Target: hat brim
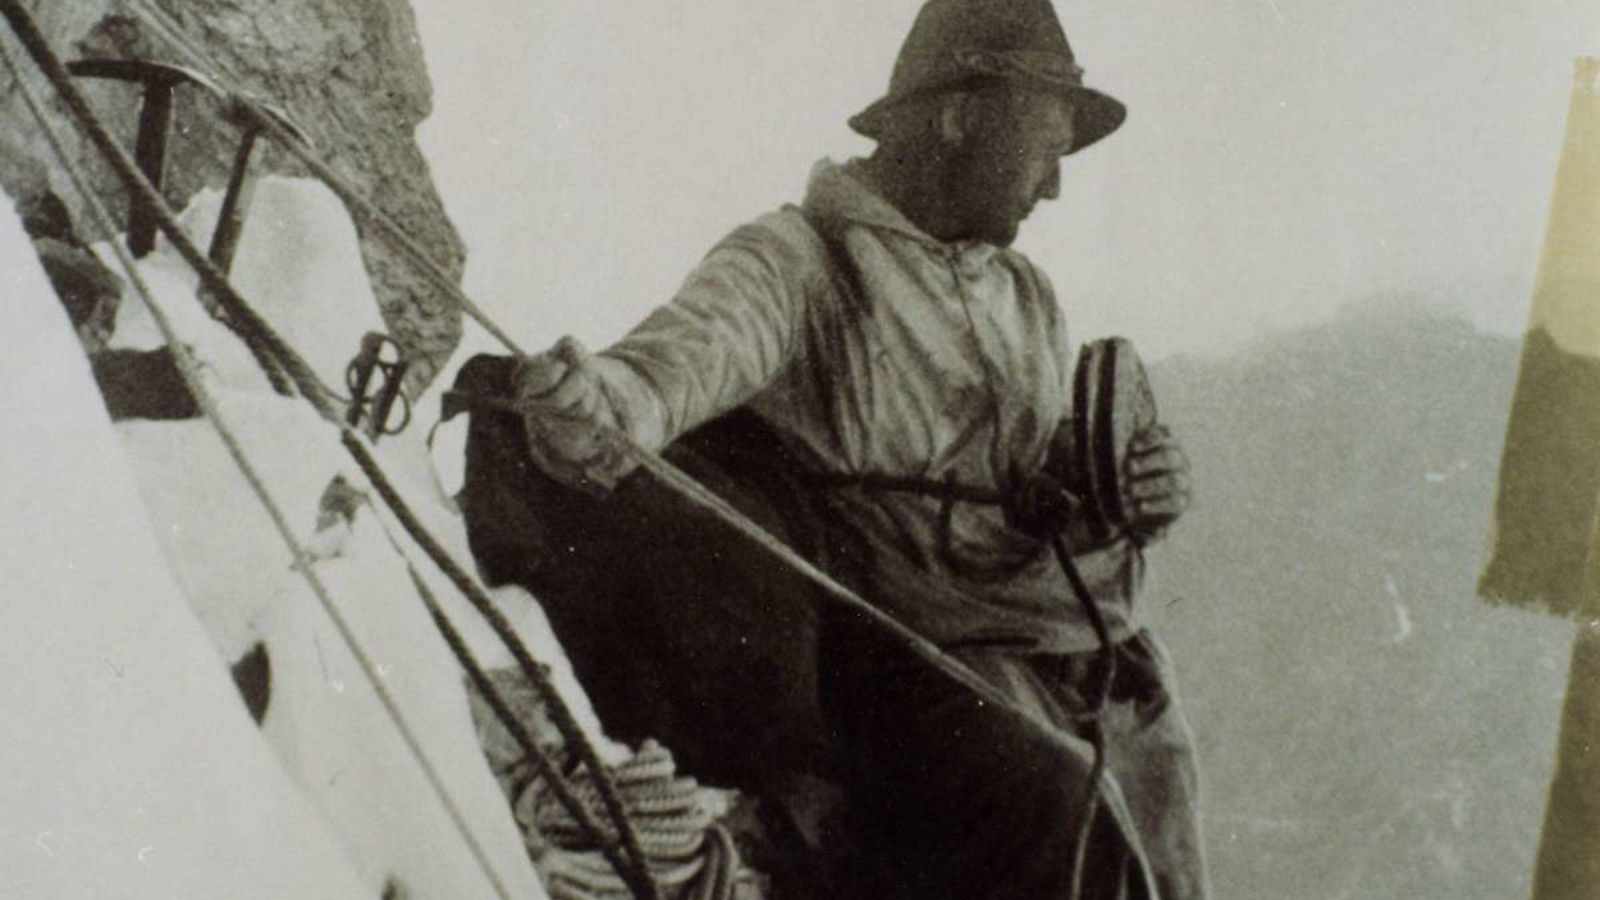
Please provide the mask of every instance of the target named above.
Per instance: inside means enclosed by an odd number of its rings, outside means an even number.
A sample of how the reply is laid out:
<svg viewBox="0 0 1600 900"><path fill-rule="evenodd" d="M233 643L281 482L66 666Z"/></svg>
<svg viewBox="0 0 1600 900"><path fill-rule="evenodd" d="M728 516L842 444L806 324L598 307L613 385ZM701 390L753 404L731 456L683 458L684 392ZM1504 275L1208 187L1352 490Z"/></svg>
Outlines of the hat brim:
<svg viewBox="0 0 1600 900"><path fill-rule="evenodd" d="M1110 96L1092 88L1080 86L1060 89L1074 104L1074 143L1069 153L1075 153L1103 139L1121 127L1127 116L1127 108L1123 103ZM864 136L876 140L881 139L892 111L910 98L890 95L879 100L848 120L849 128Z"/></svg>

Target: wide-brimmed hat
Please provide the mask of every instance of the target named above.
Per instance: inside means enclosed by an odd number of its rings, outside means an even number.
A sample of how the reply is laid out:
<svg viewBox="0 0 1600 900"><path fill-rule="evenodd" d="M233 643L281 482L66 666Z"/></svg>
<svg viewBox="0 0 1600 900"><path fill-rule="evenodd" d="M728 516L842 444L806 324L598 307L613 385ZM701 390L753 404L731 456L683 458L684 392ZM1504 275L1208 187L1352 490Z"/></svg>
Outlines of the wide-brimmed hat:
<svg viewBox="0 0 1600 900"><path fill-rule="evenodd" d="M1074 137L1073 153L1113 133L1126 119L1126 108L1121 102L1084 84L1084 70L1077 62L1050 0L930 0L921 10L897 58L887 95L848 121L851 128L870 138L879 139L893 111L908 100L982 85L987 82L1010 81L1064 94L1074 102Z"/></svg>

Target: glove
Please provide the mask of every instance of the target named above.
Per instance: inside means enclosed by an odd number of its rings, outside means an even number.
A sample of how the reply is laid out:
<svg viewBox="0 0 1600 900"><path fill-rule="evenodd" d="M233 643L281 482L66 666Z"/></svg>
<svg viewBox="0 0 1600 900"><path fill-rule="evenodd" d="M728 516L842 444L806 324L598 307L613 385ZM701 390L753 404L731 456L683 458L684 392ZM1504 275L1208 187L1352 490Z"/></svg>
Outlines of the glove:
<svg viewBox="0 0 1600 900"><path fill-rule="evenodd" d="M607 493L633 466L618 434L623 428L605 383L590 362L589 354L575 338L564 337L550 350L523 360L513 374L514 403L522 413L532 457L545 473L563 483L597 495Z"/></svg>
<svg viewBox="0 0 1600 900"><path fill-rule="evenodd" d="M1192 501L1189 461L1180 444L1166 427L1157 425L1134 435L1126 461L1123 483L1124 508L1128 511L1128 534L1141 545L1161 538L1170 526L1186 512Z"/></svg>

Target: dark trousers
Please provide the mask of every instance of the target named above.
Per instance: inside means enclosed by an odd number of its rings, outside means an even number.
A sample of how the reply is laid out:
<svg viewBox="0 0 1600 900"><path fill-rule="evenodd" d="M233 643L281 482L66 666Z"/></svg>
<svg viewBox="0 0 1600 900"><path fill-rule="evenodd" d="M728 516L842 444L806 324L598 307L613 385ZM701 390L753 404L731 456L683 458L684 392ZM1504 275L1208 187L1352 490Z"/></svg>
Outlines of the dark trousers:
<svg viewBox="0 0 1600 900"><path fill-rule="evenodd" d="M1075 659L965 650L962 659L1016 702L1058 726L1052 733L1010 711L997 709L876 634L848 625L825 629L819 678L822 698L849 760L848 776L868 881L880 897L1069 898L1074 847L1084 810L1090 745L1079 736L1087 710L1084 674L1092 668ZM1198 790L1189 734L1172 694L1160 686L1170 678L1164 652L1151 636L1141 633L1120 650L1121 664L1158 678L1155 689L1124 690L1101 717L1108 745L1108 778L1136 834L1129 840L1102 801L1094 818L1083 877L1083 898L1197 900L1206 896L1205 867L1198 834Z"/></svg>

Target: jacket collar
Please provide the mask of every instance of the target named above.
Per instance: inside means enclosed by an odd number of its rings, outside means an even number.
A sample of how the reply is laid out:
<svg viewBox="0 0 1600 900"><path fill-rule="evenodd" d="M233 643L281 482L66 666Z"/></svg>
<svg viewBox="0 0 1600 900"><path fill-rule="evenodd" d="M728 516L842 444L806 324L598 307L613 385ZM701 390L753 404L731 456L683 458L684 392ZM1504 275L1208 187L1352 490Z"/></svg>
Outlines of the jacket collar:
<svg viewBox="0 0 1600 900"><path fill-rule="evenodd" d="M925 233L873 189L862 171L859 159L840 164L824 158L812 168L803 207L825 221L841 221L896 233L921 245L943 259L956 262L965 273L976 274L990 262L1000 248L979 241L943 242Z"/></svg>

